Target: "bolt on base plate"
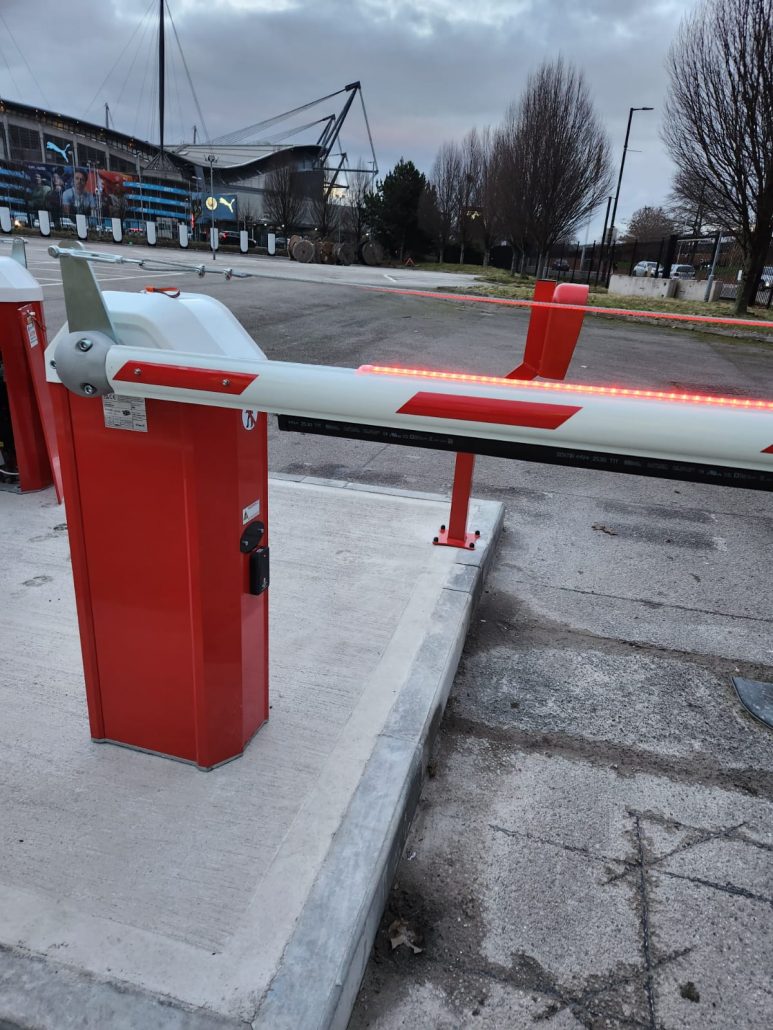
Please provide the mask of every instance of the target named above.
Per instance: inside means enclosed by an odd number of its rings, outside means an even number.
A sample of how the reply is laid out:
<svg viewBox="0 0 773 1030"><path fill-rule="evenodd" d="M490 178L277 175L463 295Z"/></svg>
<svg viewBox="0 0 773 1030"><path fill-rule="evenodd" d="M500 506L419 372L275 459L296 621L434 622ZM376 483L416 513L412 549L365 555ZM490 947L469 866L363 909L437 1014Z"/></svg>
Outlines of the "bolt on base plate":
<svg viewBox="0 0 773 1030"><path fill-rule="evenodd" d="M450 538L448 529L445 525L441 525L438 536L433 538L433 544L437 546L449 546L473 550L477 542L480 538L480 531L468 532L464 533L464 538Z"/></svg>

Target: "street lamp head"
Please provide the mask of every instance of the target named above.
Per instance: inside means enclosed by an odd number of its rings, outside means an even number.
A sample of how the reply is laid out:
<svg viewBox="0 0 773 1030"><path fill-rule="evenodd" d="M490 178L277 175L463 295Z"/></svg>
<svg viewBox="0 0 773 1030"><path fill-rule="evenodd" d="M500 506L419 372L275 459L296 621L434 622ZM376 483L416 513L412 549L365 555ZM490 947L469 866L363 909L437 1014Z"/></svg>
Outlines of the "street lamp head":
<svg viewBox="0 0 773 1030"><path fill-rule="evenodd" d="M651 111L655 109L652 107L640 107L638 108L633 108L633 110L644 111Z"/></svg>

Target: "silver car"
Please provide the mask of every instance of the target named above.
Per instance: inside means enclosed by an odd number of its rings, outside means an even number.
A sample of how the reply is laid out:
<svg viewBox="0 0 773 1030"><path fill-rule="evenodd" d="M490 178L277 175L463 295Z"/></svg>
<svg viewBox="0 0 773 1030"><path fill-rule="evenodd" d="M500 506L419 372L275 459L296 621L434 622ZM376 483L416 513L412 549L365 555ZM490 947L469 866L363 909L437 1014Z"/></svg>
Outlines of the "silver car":
<svg viewBox="0 0 773 1030"><path fill-rule="evenodd" d="M673 264L670 269L670 278L681 279L696 279L696 272L694 266L687 264Z"/></svg>
<svg viewBox="0 0 773 1030"><path fill-rule="evenodd" d="M661 269L657 262L644 260L637 263L633 269L633 275L639 277L654 277L660 274Z"/></svg>

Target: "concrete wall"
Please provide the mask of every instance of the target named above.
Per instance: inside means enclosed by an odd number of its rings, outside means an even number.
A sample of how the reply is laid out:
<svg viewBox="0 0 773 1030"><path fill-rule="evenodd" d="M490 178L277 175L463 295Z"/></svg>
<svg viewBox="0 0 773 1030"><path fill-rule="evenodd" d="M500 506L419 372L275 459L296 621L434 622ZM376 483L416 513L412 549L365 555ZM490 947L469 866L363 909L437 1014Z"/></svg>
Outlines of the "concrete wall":
<svg viewBox="0 0 773 1030"><path fill-rule="evenodd" d="M706 290L706 281L684 280L676 280L677 288L676 297L680 299L699 301L704 301ZM723 285L721 281L716 280L712 283L709 300L714 301L719 299Z"/></svg>
<svg viewBox="0 0 773 1030"><path fill-rule="evenodd" d="M706 281L637 277L621 275L613 275L610 280L609 293L624 296L638 296L656 298L674 298L695 301L704 301L706 289ZM721 295L722 284L719 280L712 284L709 301L717 301Z"/></svg>
<svg viewBox="0 0 773 1030"><path fill-rule="evenodd" d="M677 280L648 277L638 277L615 274L611 276L608 293L624 296L637 296L655 298L670 298L676 296Z"/></svg>

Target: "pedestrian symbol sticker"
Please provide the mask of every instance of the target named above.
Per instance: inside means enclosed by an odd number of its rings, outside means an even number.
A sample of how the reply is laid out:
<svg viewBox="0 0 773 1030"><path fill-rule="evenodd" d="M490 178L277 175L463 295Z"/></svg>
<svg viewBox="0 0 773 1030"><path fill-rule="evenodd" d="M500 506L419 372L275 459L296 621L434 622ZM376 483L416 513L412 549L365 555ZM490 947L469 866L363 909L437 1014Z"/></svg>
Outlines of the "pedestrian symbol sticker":
<svg viewBox="0 0 773 1030"><path fill-rule="evenodd" d="M245 430L250 431L254 429L257 423L257 418L258 414L257 409L242 409L242 422Z"/></svg>

